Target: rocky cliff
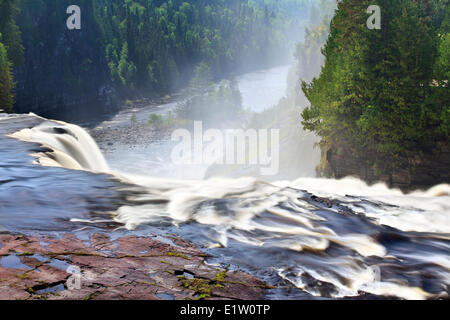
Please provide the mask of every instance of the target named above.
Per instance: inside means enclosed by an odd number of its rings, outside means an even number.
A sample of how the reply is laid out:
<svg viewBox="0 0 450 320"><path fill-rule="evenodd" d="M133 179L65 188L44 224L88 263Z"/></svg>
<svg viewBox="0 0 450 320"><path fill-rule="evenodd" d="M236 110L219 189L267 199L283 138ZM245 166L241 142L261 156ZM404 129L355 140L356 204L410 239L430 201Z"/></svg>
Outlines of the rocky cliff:
<svg viewBox="0 0 450 320"><path fill-rule="evenodd" d="M68 1L58 3L49 3L36 5L35 10L23 10L16 20L22 32L22 39L25 49L24 64L15 69L16 93L16 102L14 111L18 113L33 112L46 117L52 117L62 119L73 119L92 116L94 112L101 114L114 106L115 91L109 78L109 70L105 57L101 35L101 31L93 15L92 4L85 3L86 8L83 12L83 22L81 30L69 30L65 22L68 16L65 9Z"/></svg>
<svg viewBox="0 0 450 320"><path fill-rule="evenodd" d="M338 179L350 176L355 176L369 183L384 182L391 187L399 188L405 191L409 191L417 189L426 189L441 183L450 183L450 145L446 144L441 144L437 146L438 152L425 154L421 157L417 156L413 159L403 161L404 165L396 169L390 174L379 174L369 163L368 159L373 159L373 155L368 155L364 158L356 157L347 149L330 148L322 150L322 162L318 169L318 174L322 176L333 177Z"/></svg>

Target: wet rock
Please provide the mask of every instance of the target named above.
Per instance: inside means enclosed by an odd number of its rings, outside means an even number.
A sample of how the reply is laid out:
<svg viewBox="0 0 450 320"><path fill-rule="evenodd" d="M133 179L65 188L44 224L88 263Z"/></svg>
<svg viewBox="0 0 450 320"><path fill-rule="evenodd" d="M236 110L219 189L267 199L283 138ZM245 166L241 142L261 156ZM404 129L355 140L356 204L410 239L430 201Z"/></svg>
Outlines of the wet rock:
<svg viewBox="0 0 450 320"><path fill-rule="evenodd" d="M73 234L66 234L59 238L41 237L7 234L0 234L0 259L13 259L17 263L0 265L0 300L9 299L44 299L57 300L64 299L87 300L120 299L152 300L163 299L262 299L265 284L254 277L239 271L229 271L208 266L204 260L204 254L191 243L175 237L171 238L173 245L159 241L152 237L141 237L129 236L113 240L106 234L94 233L89 236L89 241L83 241Z"/></svg>
<svg viewBox="0 0 450 320"><path fill-rule="evenodd" d="M97 250L101 250L99 251L106 250L114 250L117 246L110 241L110 237L108 235L96 233L91 236L90 239L92 246Z"/></svg>
<svg viewBox="0 0 450 320"><path fill-rule="evenodd" d="M0 234L7 233L8 233L9 230L4 226L2 225L0 225Z"/></svg>

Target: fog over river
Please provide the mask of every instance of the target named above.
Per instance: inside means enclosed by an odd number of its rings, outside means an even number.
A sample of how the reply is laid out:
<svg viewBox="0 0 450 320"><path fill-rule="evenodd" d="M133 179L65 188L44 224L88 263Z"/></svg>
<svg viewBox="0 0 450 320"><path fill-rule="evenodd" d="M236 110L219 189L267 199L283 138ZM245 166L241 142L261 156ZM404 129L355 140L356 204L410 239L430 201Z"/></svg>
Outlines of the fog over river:
<svg viewBox="0 0 450 320"><path fill-rule="evenodd" d="M175 233L194 242L211 255L208 263L242 269L256 275L275 287L267 291L267 298L314 299L360 297L369 295L414 299L448 298L450 279L450 187L445 185L406 194L379 184L369 186L354 177L339 180L304 177L270 183L254 177L202 179L206 167L191 168L177 167L171 163L170 152L173 145L170 141L155 141L144 145L122 146L118 143L101 143L99 147L86 130L76 125L48 120L31 115L11 116L1 115L0 120L0 154L0 225L9 230L42 232L72 230L83 232L99 228L115 234L132 233L140 235ZM260 112L272 106L286 93L287 66L238 77L244 107ZM129 124L131 115L136 114L137 121L144 121L152 113L165 114L177 105L173 103L126 111L99 125L105 128ZM34 154L34 164L30 160L28 154Z"/></svg>

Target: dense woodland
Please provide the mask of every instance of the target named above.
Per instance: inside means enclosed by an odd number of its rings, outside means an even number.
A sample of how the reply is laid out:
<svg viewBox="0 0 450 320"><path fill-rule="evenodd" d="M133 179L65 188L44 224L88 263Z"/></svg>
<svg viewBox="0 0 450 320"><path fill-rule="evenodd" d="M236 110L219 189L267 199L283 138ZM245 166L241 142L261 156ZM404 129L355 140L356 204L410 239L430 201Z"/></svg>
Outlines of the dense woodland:
<svg viewBox="0 0 450 320"><path fill-rule="evenodd" d="M331 20L336 3L330 0L115 0L79 0L78 4L82 9L82 30L69 31L66 26L66 8L73 2L68 0L0 0L0 109L18 112L32 111L46 116L66 114L69 118L84 112L89 115L110 111L111 107L126 98L163 96L189 85L193 88L210 87L206 94L197 95L186 101L178 117L195 118L197 113L208 114L208 106L219 121L240 110L239 95L233 82L211 87L212 82L230 77L234 74L270 66L286 61L293 50L298 63L296 75L290 75L291 93L298 87L298 78L303 80L301 87L307 100L302 95L290 96L273 113L302 123L303 127L319 136L325 160L333 155L356 160L357 164L377 179L382 176L391 176L401 168L413 176L416 166L449 150L450 118L450 12L448 0L340 0ZM366 24L369 15L366 11L369 5L381 6L382 21L381 30L370 30ZM323 161L319 174L332 175L336 172L326 167L331 161ZM214 107L225 95L232 105ZM445 179L437 172L430 179L430 183ZM299 111L308 105L300 118ZM426 165L433 166L433 160Z"/></svg>
<svg viewBox="0 0 450 320"><path fill-rule="evenodd" d="M322 148L331 152L336 156L358 159L360 166L374 172L375 176L388 175L392 180L392 174L400 168L407 169L414 176L414 168L426 158L438 157L441 151L448 149L450 129L450 93L448 80L450 73L450 10L447 0L369 0L344 0L338 4L338 9L331 23L330 35L323 50L326 60L319 77L309 83L303 82L303 91L312 105L303 112L303 123L305 128L313 131L321 137ZM380 30L370 30L365 24L369 16L366 12L367 7L374 4L381 6L382 25ZM436 172L434 184L448 173ZM432 165L428 171L433 172Z"/></svg>
<svg viewBox="0 0 450 320"><path fill-rule="evenodd" d="M312 0L170 0L82 0L76 1L82 12L82 30L68 30L66 26L67 8L74 1L64 0L0 0L0 31L2 38L0 48L0 74L3 80L0 89L0 107L10 111L13 107L13 91L16 99L14 110L19 112L32 111L45 115L54 114L58 111L77 113L86 105L103 113L102 105L111 105L115 99L142 96L151 97L168 94L188 84L198 66L203 64L210 68L213 79L218 80L237 73L275 65L289 59L289 51L302 36L304 19L308 17ZM15 79L16 89L12 90Z"/></svg>
<svg viewBox="0 0 450 320"><path fill-rule="evenodd" d="M236 91L232 81L227 82L223 85L215 86L200 97L196 96L182 104L182 119L202 119L205 127L212 123L215 128L232 128L241 126L245 129L274 129L279 130L280 141L279 170L277 174L273 176L261 175L261 165L249 165L244 167L237 165L216 164L208 168L205 177L224 176L238 178L244 176L251 176L258 177L266 181L288 180L308 176L314 176L316 172L316 167L320 160L320 151L316 144L320 139L312 133L303 131L301 120L301 112L308 103L301 89L301 83L298 79L310 80L319 75L324 58L320 51L328 37L330 21L336 8L336 2L331 0L317 2L310 12L305 30L304 38L293 51L295 60L289 69L286 94L277 104L258 113L240 108L230 108L228 102L232 101L234 106L240 105L239 98L240 91ZM218 110L217 99L227 102L220 106L228 106L228 110ZM205 106L212 106L214 113L207 111ZM205 123L204 114L208 117ZM219 124L217 118L221 118Z"/></svg>

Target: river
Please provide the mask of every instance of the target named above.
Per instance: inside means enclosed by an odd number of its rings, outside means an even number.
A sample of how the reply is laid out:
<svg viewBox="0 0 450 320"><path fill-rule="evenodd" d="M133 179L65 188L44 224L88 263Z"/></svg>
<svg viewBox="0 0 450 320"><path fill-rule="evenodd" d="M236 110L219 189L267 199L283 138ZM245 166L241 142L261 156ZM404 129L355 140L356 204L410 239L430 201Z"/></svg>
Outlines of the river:
<svg viewBox="0 0 450 320"><path fill-rule="evenodd" d="M112 141L97 141L111 168L135 174L146 174L154 177L184 179L203 179L209 165L174 165L171 159L171 152L177 143L167 137L160 139L149 139L138 144L127 141L120 142ZM281 98L286 95L288 74L290 65L282 66L241 75L236 78L237 84L242 96L242 108L256 112L260 112L277 104ZM166 116L170 112L174 113L177 106L181 100L159 105L153 105L141 108L125 109L110 119L97 125L93 130L100 128L109 128L109 130L119 127L128 127L132 125L130 119L134 116L137 122L145 123L151 114Z"/></svg>
<svg viewBox="0 0 450 320"><path fill-rule="evenodd" d="M339 180L302 177L288 181L267 182L253 177L201 179L202 170L187 172L186 168L175 169L168 157L169 141L152 141L144 146L137 145L126 149L117 144L102 144L100 149L84 128L71 124L51 121L30 115L5 117L0 117L1 140L0 225L9 230L24 232L53 232L63 230L81 230L87 232L100 229L113 234L134 234L138 235L175 233L195 243L211 256L208 263L251 272L274 287L266 292L267 299L315 299L373 297L412 299L448 298L450 282L450 185L441 185L428 190L405 194L381 184L370 186L355 178ZM287 67L245 75L239 78L244 104L257 112L267 108L284 95L285 86L272 86L287 75ZM100 126L108 127L128 124L133 113L143 120L156 110L163 113L174 107L174 103L165 105L124 112ZM29 160L27 154L34 154L35 164ZM255 95L254 87L262 89ZM15 139L5 138L6 133Z"/></svg>

